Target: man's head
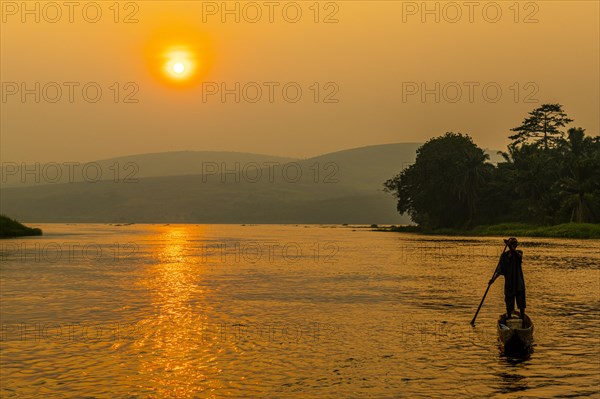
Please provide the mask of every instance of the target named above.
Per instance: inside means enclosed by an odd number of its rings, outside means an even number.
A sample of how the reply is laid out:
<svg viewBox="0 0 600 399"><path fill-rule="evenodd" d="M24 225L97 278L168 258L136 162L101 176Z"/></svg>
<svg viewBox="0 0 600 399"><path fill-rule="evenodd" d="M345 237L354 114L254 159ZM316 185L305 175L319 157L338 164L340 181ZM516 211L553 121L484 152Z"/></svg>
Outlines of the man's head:
<svg viewBox="0 0 600 399"><path fill-rule="evenodd" d="M510 245L513 249L517 247L518 246L518 242L516 238L514 237L512 237L507 240L509 247Z"/></svg>

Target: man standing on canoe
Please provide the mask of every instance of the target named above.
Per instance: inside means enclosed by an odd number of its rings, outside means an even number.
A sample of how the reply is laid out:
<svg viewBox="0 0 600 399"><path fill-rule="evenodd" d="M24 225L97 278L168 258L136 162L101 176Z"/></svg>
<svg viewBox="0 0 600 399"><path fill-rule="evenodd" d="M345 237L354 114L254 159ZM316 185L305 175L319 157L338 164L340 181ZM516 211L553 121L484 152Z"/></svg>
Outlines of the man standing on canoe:
<svg viewBox="0 0 600 399"><path fill-rule="evenodd" d="M518 242L516 238L512 237L504 241L509 250L501 255L498 267L494 275L489 283L491 285L502 274L505 279L504 289L507 318L510 318L515 306L515 299L520 312L521 319L523 320L523 325L525 325L525 310L526 304L525 289L525 285L522 268L522 251L517 250Z"/></svg>

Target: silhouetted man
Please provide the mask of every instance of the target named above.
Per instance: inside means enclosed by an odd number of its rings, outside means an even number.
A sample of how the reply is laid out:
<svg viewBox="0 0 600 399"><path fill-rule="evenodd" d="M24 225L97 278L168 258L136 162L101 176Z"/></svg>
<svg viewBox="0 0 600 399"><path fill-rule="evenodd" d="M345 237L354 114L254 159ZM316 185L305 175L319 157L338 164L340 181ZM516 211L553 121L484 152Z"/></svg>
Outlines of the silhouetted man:
<svg viewBox="0 0 600 399"><path fill-rule="evenodd" d="M509 250L501 255L498 267L494 275L489 283L491 284L502 274L505 279L504 289L507 318L510 318L515 306L515 299L520 312L522 321L525 326L525 310L526 304L525 285L522 268L522 251L517 250L518 242L516 238L512 237L507 240L504 240Z"/></svg>

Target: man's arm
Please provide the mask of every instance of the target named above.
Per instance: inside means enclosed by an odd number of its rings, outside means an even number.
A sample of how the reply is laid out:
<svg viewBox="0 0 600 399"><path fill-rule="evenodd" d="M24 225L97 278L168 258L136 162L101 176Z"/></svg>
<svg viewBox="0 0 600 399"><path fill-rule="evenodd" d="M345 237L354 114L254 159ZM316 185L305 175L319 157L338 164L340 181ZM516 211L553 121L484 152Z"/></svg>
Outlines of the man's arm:
<svg viewBox="0 0 600 399"><path fill-rule="evenodd" d="M488 283L489 285L493 284L498 277L503 274L503 269L502 265L503 261L502 255L501 255L497 266L495 272L493 276Z"/></svg>
<svg viewBox="0 0 600 399"><path fill-rule="evenodd" d="M488 285L490 285L494 283L495 281L499 276L498 272L497 274L496 272L493 277L489 280Z"/></svg>

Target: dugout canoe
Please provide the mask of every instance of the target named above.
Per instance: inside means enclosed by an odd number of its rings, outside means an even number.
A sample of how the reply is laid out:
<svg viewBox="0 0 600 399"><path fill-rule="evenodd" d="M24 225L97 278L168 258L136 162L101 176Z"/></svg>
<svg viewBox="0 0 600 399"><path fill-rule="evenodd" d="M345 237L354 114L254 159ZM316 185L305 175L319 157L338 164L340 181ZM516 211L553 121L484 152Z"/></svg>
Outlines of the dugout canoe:
<svg viewBox="0 0 600 399"><path fill-rule="evenodd" d="M530 317L526 314L524 324L523 324L518 311L512 314L509 319L504 313L499 317L497 326L499 339L502 349L505 355L513 357L522 357L527 356L532 353L534 325Z"/></svg>

